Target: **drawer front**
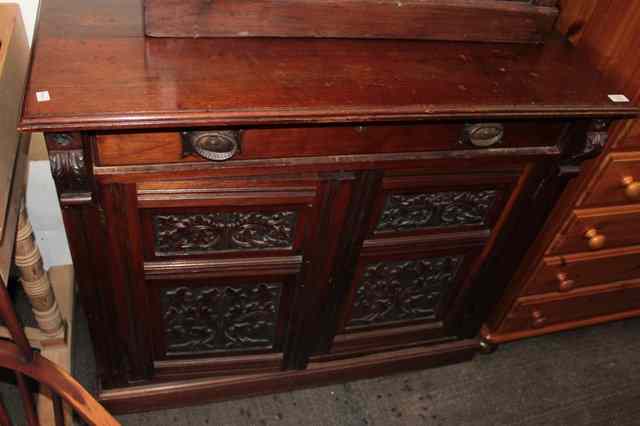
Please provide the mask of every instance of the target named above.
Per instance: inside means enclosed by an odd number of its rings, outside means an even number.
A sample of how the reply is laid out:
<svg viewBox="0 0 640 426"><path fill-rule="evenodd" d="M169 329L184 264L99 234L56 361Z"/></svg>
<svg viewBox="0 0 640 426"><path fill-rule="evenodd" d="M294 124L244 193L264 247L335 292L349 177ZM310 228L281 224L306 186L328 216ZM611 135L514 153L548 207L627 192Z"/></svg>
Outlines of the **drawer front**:
<svg viewBox="0 0 640 426"><path fill-rule="evenodd" d="M232 137L237 143L237 149L228 161L276 158L366 154L474 149L539 147L556 145L568 126L564 121L510 121L499 123L466 123L454 122L438 124L381 125L289 128L264 128L239 130L234 134L226 133L218 146L221 151L230 152L227 144ZM104 166L205 161L210 161L193 152L190 142L193 138L184 137L182 132L162 132L98 133L95 141L97 163ZM208 132L219 136L220 131L213 130ZM206 141L205 135L198 141Z"/></svg>
<svg viewBox="0 0 640 426"><path fill-rule="evenodd" d="M621 152L609 154L604 162L602 167L598 174L594 176L594 183L591 187L581 198L578 203L582 207L587 207L613 205L627 205L640 203L640 153L634 152Z"/></svg>
<svg viewBox="0 0 640 426"><path fill-rule="evenodd" d="M632 280L640 279L640 249L631 250L626 249L610 250L595 254L588 254L570 255L561 257L545 258L541 263L530 282L524 287L523 296L534 295L557 292L568 293L580 288Z"/></svg>
<svg viewBox="0 0 640 426"><path fill-rule="evenodd" d="M563 231L555 239L547 253L551 255L570 253L588 252L640 244L640 207L631 206L626 207L584 210L576 210Z"/></svg>
<svg viewBox="0 0 640 426"><path fill-rule="evenodd" d="M510 313L501 326L499 333L505 333L535 330L571 322L591 319L613 315L640 308L640 283L636 282L612 287L594 287L590 289L585 289L580 292L569 297L564 295L549 297L531 297L518 300Z"/></svg>

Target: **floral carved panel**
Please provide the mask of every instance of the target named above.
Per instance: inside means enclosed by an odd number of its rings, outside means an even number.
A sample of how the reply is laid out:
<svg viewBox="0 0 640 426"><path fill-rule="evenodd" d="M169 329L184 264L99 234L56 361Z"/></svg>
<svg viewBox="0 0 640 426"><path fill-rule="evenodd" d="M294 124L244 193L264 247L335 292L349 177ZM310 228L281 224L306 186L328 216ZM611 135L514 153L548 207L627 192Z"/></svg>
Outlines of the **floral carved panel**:
<svg viewBox="0 0 640 426"><path fill-rule="evenodd" d="M445 294L454 283L463 260L464 256L446 256L414 260L378 262L366 265L363 276L357 288L348 327L366 326L405 321L428 319L434 319Z"/></svg>
<svg viewBox="0 0 640 426"><path fill-rule="evenodd" d="M486 225L489 213L498 199L500 191L496 190L483 190L479 191L454 191L401 194L388 194L383 211L374 232L403 231L434 228L470 225Z"/></svg>
<svg viewBox="0 0 640 426"><path fill-rule="evenodd" d="M168 354L235 351L242 350L270 349L274 346L282 283L260 283L252 286L237 286L229 285L193 288L183 286L175 288L162 289L160 296Z"/></svg>
<svg viewBox="0 0 640 426"><path fill-rule="evenodd" d="M294 229L298 213L290 211L280 212L222 212L183 214L158 214L153 217L153 221L156 255L161 256L171 255L202 254L219 251L240 250L280 249L291 248L294 238Z"/></svg>

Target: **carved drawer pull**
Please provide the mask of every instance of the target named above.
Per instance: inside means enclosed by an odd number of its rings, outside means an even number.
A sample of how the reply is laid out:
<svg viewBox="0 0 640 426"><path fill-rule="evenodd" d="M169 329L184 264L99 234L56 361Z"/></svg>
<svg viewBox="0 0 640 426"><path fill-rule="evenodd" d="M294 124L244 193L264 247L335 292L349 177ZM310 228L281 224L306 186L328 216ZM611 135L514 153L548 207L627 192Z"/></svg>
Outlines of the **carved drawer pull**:
<svg viewBox="0 0 640 426"><path fill-rule="evenodd" d="M196 131L182 132L183 144L183 156L196 153L204 158L215 161L223 161L232 158L240 149L240 132L231 130L222 130L220 131Z"/></svg>
<svg viewBox="0 0 640 426"><path fill-rule="evenodd" d="M558 272L557 277L559 284L559 291L564 292L572 290L575 286L575 281L573 280L568 279L568 275L565 273L559 273Z"/></svg>
<svg viewBox="0 0 640 426"><path fill-rule="evenodd" d="M547 319L540 310L537 309L533 309L531 316L532 314L533 324L532 322L533 327L537 328L541 327L545 325L547 321Z"/></svg>
<svg viewBox="0 0 640 426"><path fill-rule="evenodd" d="M622 182L625 188L625 194L627 198L633 201L638 201L640 198L640 182L636 181L632 176L627 176L622 179Z"/></svg>
<svg viewBox="0 0 640 426"><path fill-rule="evenodd" d="M606 241L606 237L602 234L599 234L597 228L589 228L586 232L584 236L589 240L588 243L590 250L598 250L604 247Z"/></svg>
<svg viewBox="0 0 640 426"><path fill-rule="evenodd" d="M502 142L504 134L504 126L499 123L479 123L477 124L466 124L463 131L462 142L477 147L490 147L499 143Z"/></svg>

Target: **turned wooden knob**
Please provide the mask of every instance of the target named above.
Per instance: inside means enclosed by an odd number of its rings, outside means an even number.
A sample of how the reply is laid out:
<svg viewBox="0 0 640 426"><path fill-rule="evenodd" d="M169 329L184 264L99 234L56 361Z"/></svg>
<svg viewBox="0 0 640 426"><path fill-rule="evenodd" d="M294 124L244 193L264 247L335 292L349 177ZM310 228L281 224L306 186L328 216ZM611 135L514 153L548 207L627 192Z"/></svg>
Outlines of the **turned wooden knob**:
<svg viewBox="0 0 640 426"><path fill-rule="evenodd" d="M640 182L636 181L632 176L627 176L623 178L622 182L625 188L625 194L627 198L633 201L636 201L640 199Z"/></svg>
<svg viewBox="0 0 640 426"><path fill-rule="evenodd" d="M575 281L568 279L568 275L562 272L557 274L557 278L559 283L559 291L564 292L572 290L575 286Z"/></svg>
<svg viewBox="0 0 640 426"><path fill-rule="evenodd" d="M588 244L590 249L594 250L598 250L604 247L607 238L603 235L598 233L598 230L595 228L589 228L585 234L585 238L589 239Z"/></svg>
<svg viewBox="0 0 640 426"><path fill-rule="evenodd" d="M540 310L536 309L535 308L532 312L533 326L536 327L541 327L546 324L547 319L546 318Z"/></svg>

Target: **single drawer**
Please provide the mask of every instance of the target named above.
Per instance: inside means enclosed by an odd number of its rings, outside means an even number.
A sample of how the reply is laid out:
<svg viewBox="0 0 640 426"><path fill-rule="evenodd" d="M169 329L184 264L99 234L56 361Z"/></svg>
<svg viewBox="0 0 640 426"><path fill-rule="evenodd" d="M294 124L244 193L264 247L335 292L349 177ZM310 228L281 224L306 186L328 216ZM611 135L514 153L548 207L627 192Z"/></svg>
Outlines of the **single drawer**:
<svg viewBox="0 0 640 426"><path fill-rule="evenodd" d="M504 333L533 330L576 321L591 320L601 317L618 314L628 311L640 309L640 282L636 281L631 283L627 283L616 286L592 287L588 289L584 289L569 297L563 294L548 296L536 296L519 299L498 332Z"/></svg>
<svg viewBox="0 0 640 426"><path fill-rule="evenodd" d="M564 230L556 237L548 252L549 255L596 251L606 249L636 245L640 244L640 206L627 206L623 207L579 210L575 210L571 218L565 226Z"/></svg>
<svg viewBox="0 0 640 426"><path fill-rule="evenodd" d="M631 250L624 248L595 253L571 255L559 257L547 257L540 264L533 277L526 286L523 293L524 296L548 293L559 292L568 293L584 287L640 279L640 249Z"/></svg>
<svg viewBox="0 0 640 426"><path fill-rule="evenodd" d="M95 144L97 163L104 166L209 161L213 157L220 160L232 161L258 159L336 155L347 155L476 149L540 147L556 145L564 132L567 123L557 120L545 121L513 121L498 123L476 123L450 122L433 124L385 125L278 128L261 128L230 130L214 130L194 132L150 132L100 133L96 135Z"/></svg>
<svg viewBox="0 0 640 426"><path fill-rule="evenodd" d="M598 173L594 176L594 183L589 190L585 192L579 200L578 205L582 207L634 204L640 204L640 153L636 152L620 152L609 154L603 163Z"/></svg>

